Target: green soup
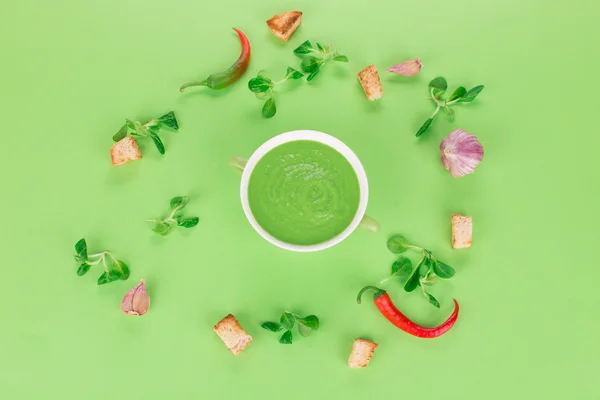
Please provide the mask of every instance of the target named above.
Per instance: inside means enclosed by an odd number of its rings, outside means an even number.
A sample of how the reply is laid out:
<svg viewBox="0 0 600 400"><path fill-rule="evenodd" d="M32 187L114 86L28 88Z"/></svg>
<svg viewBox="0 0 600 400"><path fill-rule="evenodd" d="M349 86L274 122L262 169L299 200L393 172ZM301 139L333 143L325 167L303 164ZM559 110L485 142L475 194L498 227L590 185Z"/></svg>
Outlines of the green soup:
<svg viewBox="0 0 600 400"><path fill-rule="evenodd" d="M284 242L299 245L312 245L328 241L345 230L353 220L359 206L360 194L359 182L354 170L348 161L336 150L324 144L308 140L299 140L283 144L273 149L263 156L254 169L249 180L248 195L251 211L260 226L272 236Z"/></svg>

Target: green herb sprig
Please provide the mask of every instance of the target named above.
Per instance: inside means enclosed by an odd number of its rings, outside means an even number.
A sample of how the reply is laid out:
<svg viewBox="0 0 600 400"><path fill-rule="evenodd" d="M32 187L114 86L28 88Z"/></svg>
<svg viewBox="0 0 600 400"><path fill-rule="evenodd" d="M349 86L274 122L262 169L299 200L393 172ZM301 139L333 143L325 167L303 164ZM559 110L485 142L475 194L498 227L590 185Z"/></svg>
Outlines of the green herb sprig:
<svg viewBox="0 0 600 400"><path fill-rule="evenodd" d="M316 43L316 49L309 40L307 40L294 50L294 54L302 59L301 64L301 69L308 74L307 81L311 81L320 71L323 66L331 61L342 62L348 62L348 58L344 55L340 55L335 49L331 49L330 46L327 46Z"/></svg>
<svg viewBox="0 0 600 400"><path fill-rule="evenodd" d="M258 99L266 99L262 109L262 116L265 118L271 118L276 114L275 93L273 89L278 85L282 84L290 80L295 80L300 79L305 75L300 72L290 67L288 67L284 78L278 81L273 81L270 77L266 76L264 71L260 71L256 77L251 79L248 83L248 89L254 93Z"/></svg>
<svg viewBox="0 0 600 400"><path fill-rule="evenodd" d="M81 238L75 245L75 259L79 265L77 272L77 276L83 276L89 271L92 266L101 264L104 270L104 271L97 280L97 284L101 285L119 280L126 280L130 277L130 272L129 268L122 260L118 260L113 254L108 251L104 251L100 253L92 254L88 254L88 248L85 238Z"/></svg>
<svg viewBox="0 0 600 400"><path fill-rule="evenodd" d="M401 235L392 235L387 242L387 248L394 254L400 255L408 250L413 250L421 252L422 256L414 269L412 263L407 257L399 256L393 263L391 267L391 274L380 283L384 283L393 278L399 277L401 282L403 282L405 291L411 292L420 286L422 293L428 300L433 305L438 308L440 307L438 300L427 291L426 286L430 286L436 283L437 277L444 279L451 279L455 274L455 270L450 266L436 259L430 251L418 246L409 243L407 239Z"/></svg>
<svg viewBox="0 0 600 400"><path fill-rule="evenodd" d="M261 324L261 327L272 332L279 332L284 329L286 329L278 341L282 344L292 344L292 330L297 323L299 333L304 337L308 337L312 331L316 331L319 327L319 320L317 316L311 315L305 317L301 317L297 314L286 311L284 311L280 319L280 323L272 322L265 322Z"/></svg>
<svg viewBox="0 0 600 400"><path fill-rule="evenodd" d="M166 127L175 131L179 130L178 122L173 111L168 113L144 123L127 119L125 124L121 128L113 137L113 141L118 142L128 135L136 137L150 137L161 155L165 153L165 148L158 134L161 128Z"/></svg>
<svg viewBox="0 0 600 400"><path fill-rule="evenodd" d="M191 217L185 218L181 215L184 208L189 203L189 198L186 196L178 196L170 199L170 205L171 213L166 217L162 217L145 220L154 224L152 230L159 235L166 236L171 230L172 226L180 226L186 228L191 228L197 225L199 221L199 217Z"/></svg>
<svg viewBox="0 0 600 400"><path fill-rule="evenodd" d="M448 99L444 99L442 96L446 91L448 87L446 79L440 76L433 79L429 84L429 90L430 98L437 106L434 112L419 129L415 136L420 137L429 127L442 108L452 122L455 116L454 111L451 107L458 103L471 103L485 87L482 85L478 85L467 91L465 87L461 86L455 89Z"/></svg>

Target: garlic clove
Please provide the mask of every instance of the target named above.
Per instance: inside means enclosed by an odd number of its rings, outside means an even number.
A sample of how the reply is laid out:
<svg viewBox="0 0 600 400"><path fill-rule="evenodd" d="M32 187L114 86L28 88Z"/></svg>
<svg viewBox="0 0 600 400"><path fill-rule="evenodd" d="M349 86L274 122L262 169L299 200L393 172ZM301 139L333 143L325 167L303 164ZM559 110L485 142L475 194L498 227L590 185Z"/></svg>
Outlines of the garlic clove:
<svg viewBox="0 0 600 400"><path fill-rule="evenodd" d="M390 72L397 73L404 76L413 76L419 73L422 67L421 59L412 59L414 60L409 60L391 67L386 71Z"/></svg>
<svg viewBox="0 0 600 400"><path fill-rule="evenodd" d="M150 299L148 295L147 296L145 281L142 279L140 283L129 291L127 293L124 297L121 303L121 309L124 313L128 315L139 316L144 315L148 311L150 303Z"/></svg>
<svg viewBox="0 0 600 400"><path fill-rule="evenodd" d="M475 135L469 134L468 132L459 129L452 132L445 138L441 141L440 150L441 161L445 169L449 171L453 177L461 177L473 173L476 167L483 158L484 152L483 147Z"/></svg>

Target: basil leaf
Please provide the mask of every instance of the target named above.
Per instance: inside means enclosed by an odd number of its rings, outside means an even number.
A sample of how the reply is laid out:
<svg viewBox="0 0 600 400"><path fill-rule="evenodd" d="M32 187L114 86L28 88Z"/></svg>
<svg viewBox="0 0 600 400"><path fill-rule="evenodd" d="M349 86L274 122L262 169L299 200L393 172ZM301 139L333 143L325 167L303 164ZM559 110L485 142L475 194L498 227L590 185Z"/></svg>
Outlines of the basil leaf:
<svg viewBox="0 0 600 400"><path fill-rule="evenodd" d="M389 238L387 242L387 246L388 250L395 254L399 254L404 252L409 249L409 244L407 239L402 235L393 235Z"/></svg>
<svg viewBox="0 0 600 400"><path fill-rule="evenodd" d="M114 134L112 138L113 140L113 141L117 142L121 140L126 137L128 130L127 124L124 124L117 133Z"/></svg>
<svg viewBox="0 0 600 400"><path fill-rule="evenodd" d="M429 84L429 88L437 89L441 93L445 92L447 89L447 83L446 79L440 76L433 79Z"/></svg>
<svg viewBox="0 0 600 400"><path fill-rule="evenodd" d="M448 279L452 278L455 274L455 272L454 268L440 261L436 260L433 265L433 270L436 275L440 278L444 279Z"/></svg>
<svg viewBox="0 0 600 400"><path fill-rule="evenodd" d="M319 69L323 61L319 58L314 56L304 57L301 63L301 69L305 72L311 73Z"/></svg>
<svg viewBox="0 0 600 400"><path fill-rule="evenodd" d="M89 270L91 266L85 263L84 263L80 265L77 271L77 275L80 276L82 276L86 274Z"/></svg>
<svg viewBox="0 0 600 400"><path fill-rule="evenodd" d="M170 112L159 117L158 120L160 123L172 129L176 130L180 129L179 128L178 122L173 111Z"/></svg>
<svg viewBox="0 0 600 400"><path fill-rule="evenodd" d="M305 75L301 73L301 72L294 69L295 68L288 67L286 73L286 78L289 79L295 80L300 79Z"/></svg>
<svg viewBox="0 0 600 400"><path fill-rule="evenodd" d="M156 233L161 235L163 236L167 235L171 228L171 226L169 223L163 222L159 222L161 223L157 223L152 230Z"/></svg>
<svg viewBox="0 0 600 400"><path fill-rule="evenodd" d="M279 341L279 343L284 344L292 344L292 332L289 330L287 330L281 337Z"/></svg>
<svg viewBox="0 0 600 400"><path fill-rule="evenodd" d="M407 281L404 286L404 290L408 292L411 292L415 290L419 285L419 280L420 276L419 272L420 268L424 261L424 259L421 259L417 265L417 266Z"/></svg>
<svg viewBox="0 0 600 400"><path fill-rule="evenodd" d="M276 107L275 102L273 98L269 98L265 103L262 109L262 116L265 118L272 118L276 113Z"/></svg>
<svg viewBox="0 0 600 400"><path fill-rule="evenodd" d="M404 257L400 257L392 264L391 273L392 276L396 276L400 277L400 280L404 282L410 277L412 270L412 263L409 258Z"/></svg>
<svg viewBox="0 0 600 400"><path fill-rule="evenodd" d="M312 330L312 329L304 325L305 324L298 323L298 330L301 335L305 337L308 337L310 334Z"/></svg>
<svg viewBox="0 0 600 400"><path fill-rule="evenodd" d="M272 322L265 322L261 324L261 326L262 328L272 332L278 332L282 330L283 328L280 324Z"/></svg>
<svg viewBox="0 0 600 400"><path fill-rule="evenodd" d="M127 264L125 263L121 260L117 260L120 268L121 270L121 277L123 280L127 280L129 278L130 274L130 270Z"/></svg>
<svg viewBox="0 0 600 400"><path fill-rule="evenodd" d="M474 100L484 88L484 85L479 85L471 89L461 98L460 102L470 102Z"/></svg>
<svg viewBox="0 0 600 400"><path fill-rule="evenodd" d="M156 147L161 155L164 155L165 151L164 145L158 135L152 130L150 130L149 133L150 138L152 139Z"/></svg>
<svg viewBox="0 0 600 400"><path fill-rule="evenodd" d="M268 91L273 85L271 79L270 79L266 77L258 76L256 77L251 79L248 83L248 87L252 92L256 93L260 93Z"/></svg>
<svg viewBox="0 0 600 400"><path fill-rule="evenodd" d="M88 257L87 252L87 244L85 238L82 238L76 243L75 248L77 255L81 260L87 260Z"/></svg>
<svg viewBox="0 0 600 400"><path fill-rule="evenodd" d="M307 40L294 50L294 54L299 55L307 54L314 50L313 46L312 45L309 40Z"/></svg>
<svg viewBox="0 0 600 400"><path fill-rule="evenodd" d="M347 57L348 56L339 55L332 58L333 61L342 62L347 62L349 61Z"/></svg>
<svg viewBox="0 0 600 400"><path fill-rule="evenodd" d="M416 137L418 137L422 135L429 127L431 124L433 120L433 118L428 118L425 123L421 126L416 134Z"/></svg>
<svg viewBox="0 0 600 400"><path fill-rule="evenodd" d="M467 93L467 89L462 86L457 87L455 90L448 99L448 101L452 101L462 97Z"/></svg>
<svg viewBox="0 0 600 400"><path fill-rule="evenodd" d="M307 81L309 81L313 80L316 75L320 72L320 69L318 69L314 71L309 74L307 78Z"/></svg>
<svg viewBox="0 0 600 400"><path fill-rule="evenodd" d="M319 326L319 320L317 316L313 315L309 315L309 316L302 318L297 318L296 320L298 323L303 325L313 330L318 330Z"/></svg>
<svg viewBox="0 0 600 400"><path fill-rule="evenodd" d="M199 221L199 218L197 217L193 217L191 218L179 219L178 221L178 225L183 227L186 228L191 228L197 225Z"/></svg>
<svg viewBox="0 0 600 400"><path fill-rule="evenodd" d="M296 320L294 315L288 312L283 312L282 317L281 315L280 321L281 325L286 329L291 330L294 326Z"/></svg>
<svg viewBox="0 0 600 400"><path fill-rule="evenodd" d="M188 203L190 199L186 196L176 196L170 200L170 206L171 210L175 210L177 208L183 209Z"/></svg>

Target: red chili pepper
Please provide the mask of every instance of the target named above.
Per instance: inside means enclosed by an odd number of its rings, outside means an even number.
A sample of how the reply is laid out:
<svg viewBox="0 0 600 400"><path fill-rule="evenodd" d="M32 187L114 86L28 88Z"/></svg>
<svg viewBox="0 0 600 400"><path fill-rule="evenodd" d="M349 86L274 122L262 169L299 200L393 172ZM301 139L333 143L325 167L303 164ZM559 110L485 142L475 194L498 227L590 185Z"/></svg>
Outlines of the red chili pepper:
<svg viewBox="0 0 600 400"><path fill-rule="evenodd" d="M233 28L239 36L242 47L241 53L237 61L226 71L212 74L205 80L187 83L180 87L180 91L183 92L186 88L194 86L206 86L214 90L222 89L230 85L239 79L246 70L249 63L251 51L249 42L246 36L238 28Z"/></svg>
<svg viewBox="0 0 600 400"><path fill-rule="evenodd" d="M452 328L457 319L459 311L459 306L456 300L454 300L455 308L451 316L442 324L434 328L426 328L416 324L409 319L395 307L386 291L373 286L366 286L358 293L357 302L361 304L361 297L364 291L372 289L376 291L374 295L374 303L382 314L391 322L396 326L406 332L414 336L421 338L434 338L442 335Z"/></svg>

